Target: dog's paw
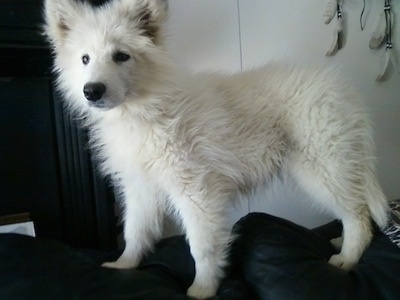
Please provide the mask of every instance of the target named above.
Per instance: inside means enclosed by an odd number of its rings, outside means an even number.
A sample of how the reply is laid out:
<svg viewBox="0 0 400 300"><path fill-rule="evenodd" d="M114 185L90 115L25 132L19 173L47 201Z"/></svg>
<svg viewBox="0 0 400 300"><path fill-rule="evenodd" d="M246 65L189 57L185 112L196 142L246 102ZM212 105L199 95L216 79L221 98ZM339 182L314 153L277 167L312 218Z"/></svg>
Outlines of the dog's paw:
<svg viewBox="0 0 400 300"><path fill-rule="evenodd" d="M343 237L341 236L342 237L338 237L330 240L330 243L338 250L340 250L342 248L343 242Z"/></svg>
<svg viewBox="0 0 400 300"><path fill-rule="evenodd" d="M198 285L195 283L193 283L189 288L187 291L187 295L196 299L205 299L213 297L216 293L216 291L209 289L207 289Z"/></svg>
<svg viewBox="0 0 400 300"><path fill-rule="evenodd" d="M134 268L138 265L134 263L134 262L120 258L116 261L112 262L106 262L101 265L101 266L106 268L123 269L129 269Z"/></svg>
<svg viewBox="0 0 400 300"><path fill-rule="evenodd" d="M129 269L129 266L125 266L120 264L116 261L114 262L106 262L101 265L101 266L106 268L123 269Z"/></svg>
<svg viewBox="0 0 400 300"><path fill-rule="evenodd" d="M329 260L329 264L330 264L339 268L346 271L350 270L350 269L357 263L347 258L342 254L338 254L331 256L331 258Z"/></svg>

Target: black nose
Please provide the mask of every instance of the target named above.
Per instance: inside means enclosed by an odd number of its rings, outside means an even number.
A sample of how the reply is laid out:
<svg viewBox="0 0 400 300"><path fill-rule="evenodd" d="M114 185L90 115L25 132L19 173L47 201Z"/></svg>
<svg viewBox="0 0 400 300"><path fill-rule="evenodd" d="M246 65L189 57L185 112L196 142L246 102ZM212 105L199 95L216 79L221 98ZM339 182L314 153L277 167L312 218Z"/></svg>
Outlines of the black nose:
<svg viewBox="0 0 400 300"><path fill-rule="evenodd" d="M90 82L86 84L85 83L83 90L84 95L88 101L96 101L102 98L102 97L106 90L106 86L102 83L98 82Z"/></svg>

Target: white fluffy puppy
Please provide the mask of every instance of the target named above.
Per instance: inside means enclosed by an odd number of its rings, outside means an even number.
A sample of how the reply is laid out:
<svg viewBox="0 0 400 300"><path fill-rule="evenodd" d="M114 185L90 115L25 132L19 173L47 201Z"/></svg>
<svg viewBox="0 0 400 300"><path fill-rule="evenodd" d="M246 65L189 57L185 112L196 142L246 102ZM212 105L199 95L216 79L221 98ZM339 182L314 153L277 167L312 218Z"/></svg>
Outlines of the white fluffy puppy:
<svg viewBox="0 0 400 300"><path fill-rule="evenodd" d="M226 251L231 238L227 218L227 211L239 194L245 194L272 179L280 172L285 172L318 203L343 221L344 239L341 252L330 259L330 263L347 270L356 263L371 240L371 217L381 227L386 225L386 201L374 174L373 144L370 123L359 102L358 96L333 74L320 68L308 67L294 67L278 64L268 64L259 69L234 75L203 74L193 75L183 72L169 60L163 47L161 27L167 16L167 2L160 0L115 0L96 8L84 3L72 0L45 0L46 33L55 53L55 70L58 74L58 88L62 91L71 110L84 117L90 130L92 144L105 175L110 173L124 198L125 212L124 233L127 247L117 262L107 263L109 267L128 268L137 266L143 255L161 235L163 212L172 207L182 222L195 261L196 275L188 294L200 299L215 295L226 261Z"/></svg>

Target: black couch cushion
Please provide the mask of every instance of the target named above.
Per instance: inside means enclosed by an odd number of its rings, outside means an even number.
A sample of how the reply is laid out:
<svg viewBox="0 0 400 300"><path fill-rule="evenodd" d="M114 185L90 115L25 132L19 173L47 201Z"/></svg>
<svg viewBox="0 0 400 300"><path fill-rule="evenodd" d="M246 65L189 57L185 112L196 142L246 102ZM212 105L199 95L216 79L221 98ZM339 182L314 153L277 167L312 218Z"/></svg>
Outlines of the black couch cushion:
<svg viewBox="0 0 400 300"><path fill-rule="evenodd" d="M232 248L232 276L239 276L255 293L259 299L299 299L309 300L332 299L393 300L400 299L400 249L383 233L376 231L374 238L370 246L365 252L360 261L351 271L345 272L327 263L330 256L336 253L336 249L330 244L329 240L340 235L342 226L336 221L312 231L285 220L263 214L254 213L247 216L238 222L235 229L238 238Z"/></svg>
<svg viewBox="0 0 400 300"><path fill-rule="evenodd" d="M119 270L100 267L101 262L114 259L119 256L95 251L84 251L75 249L58 242L12 234L1 234L0 239L0 299L147 299L190 299L184 294L194 278L194 263L184 238L182 236L165 240L160 243L156 252L145 259L138 270Z"/></svg>
<svg viewBox="0 0 400 300"><path fill-rule="evenodd" d="M340 223L334 222L311 231L285 220L268 215L252 213L243 218L233 228L237 238L231 248L231 264L214 300L274 299L279 300L294 299L321 300L325 299L400 300L400 249L385 235L377 231L371 245L365 252L357 266L349 272L345 272L328 264L327 259L336 252L328 240L339 235L341 231ZM0 234L0 299L171 299L189 299L185 294L194 277L194 263L187 244L183 236L172 237L159 243L154 253L150 254L136 270L114 270L100 267L101 262L115 259L119 253L108 253L75 249L61 243L42 239L10 234Z"/></svg>

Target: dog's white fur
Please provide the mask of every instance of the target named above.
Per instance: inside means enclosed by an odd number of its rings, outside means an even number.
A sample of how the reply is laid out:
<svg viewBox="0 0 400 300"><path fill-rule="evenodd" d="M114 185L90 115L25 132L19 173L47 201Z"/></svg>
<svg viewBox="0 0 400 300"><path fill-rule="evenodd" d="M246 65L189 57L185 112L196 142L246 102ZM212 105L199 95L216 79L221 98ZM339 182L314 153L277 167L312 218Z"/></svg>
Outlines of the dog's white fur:
<svg viewBox="0 0 400 300"><path fill-rule="evenodd" d="M98 8L70 0L45 0L46 33L55 52L55 69L58 74L58 87L63 92L72 111L84 118L91 131L91 140L105 174L110 174L124 197L125 211L124 233L127 247L117 262L105 264L110 267L125 268L137 266L143 255L161 235L163 212L171 206L180 217L186 233L196 265L196 277L187 294L200 298L204 298L215 294L226 260L226 250L231 239L226 212L238 194L245 194L275 177L278 172L286 172L317 202L344 222L344 239L341 253L330 258L330 263L347 270L356 263L371 240L371 217L381 227L385 226L387 203L374 174L373 144L370 123L362 108L357 95L333 72L315 67L300 67L271 63L259 69L234 75L207 74L189 75L179 69L168 59L163 47L161 26L167 15L166 0L115 0ZM87 101L82 90L87 82L101 82L107 89L99 101ZM122 62L112 60L118 50L130 55L130 59ZM91 59L85 66L80 59L87 54Z"/></svg>

